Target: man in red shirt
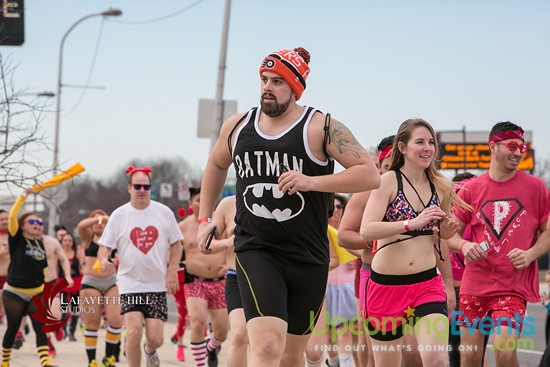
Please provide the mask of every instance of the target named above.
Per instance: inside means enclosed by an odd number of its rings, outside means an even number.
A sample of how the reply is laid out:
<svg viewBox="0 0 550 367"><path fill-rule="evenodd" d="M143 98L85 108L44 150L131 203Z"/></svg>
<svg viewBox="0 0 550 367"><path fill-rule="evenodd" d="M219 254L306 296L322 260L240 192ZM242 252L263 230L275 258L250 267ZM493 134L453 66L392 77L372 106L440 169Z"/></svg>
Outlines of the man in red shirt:
<svg viewBox="0 0 550 367"><path fill-rule="evenodd" d="M472 208L471 212L455 209L453 219L459 223L460 229L458 233L462 234L467 224L471 224L471 239L465 240L456 234L449 242L452 249L462 253L466 259L466 265L461 284L458 322L461 333L461 344L465 347L460 356L464 366L479 366L482 357L484 336L494 333L495 358L498 366L519 366L516 349L522 326L524 334L533 331L534 325L525 318L526 302L540 302L537 258L550 250L550 237L547 227L549 212L548 189L542 180L517 169L523 153L527 151L522 128L510 122L498 122L491 130L488 142L491 154L490 168L488 172L465 184L459 195Z"/></svg>

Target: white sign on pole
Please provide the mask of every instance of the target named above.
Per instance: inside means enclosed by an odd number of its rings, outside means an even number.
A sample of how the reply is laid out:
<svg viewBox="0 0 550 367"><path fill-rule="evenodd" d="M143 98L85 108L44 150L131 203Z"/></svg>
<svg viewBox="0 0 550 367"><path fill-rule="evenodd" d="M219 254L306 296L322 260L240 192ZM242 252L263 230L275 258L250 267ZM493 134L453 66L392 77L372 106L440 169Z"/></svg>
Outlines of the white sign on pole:
<svg viewBox="0 0 550 367"><path fill-rule="evenodd" d="M171 198L173 193L173 188L172 183L161 183L160 185L159 192L159 196L162 198Z"/></svg>
<svg viewBox="0 0 550 367"><path fill-rule="evenodd" d="M197 133L197 137L202 138L210 138L212 134L212 124L214 117L214 99L199 99L199 109L198 118ZM227 119L230 116L237 113L237 101L233 100L225 100L223 104L223 120Z"/></svg>
<svg viewBox="0 0 550 367"><path fill-rule="evenodd" d="M188 183L184 182L182 182L178 184L178 200L183 201L188 201L190 198L190 194L189 187Z"/></svg>

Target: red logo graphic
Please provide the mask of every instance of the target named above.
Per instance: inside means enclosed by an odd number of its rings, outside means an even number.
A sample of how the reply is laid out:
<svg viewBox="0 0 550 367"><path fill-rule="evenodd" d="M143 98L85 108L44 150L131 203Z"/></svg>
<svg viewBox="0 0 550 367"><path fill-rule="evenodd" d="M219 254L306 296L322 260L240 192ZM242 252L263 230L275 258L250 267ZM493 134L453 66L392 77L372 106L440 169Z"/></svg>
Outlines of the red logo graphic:
<svg viewBox="0 0 550 367"><path fill-rule="evenodd" d="M44 286L43 293L33 297L33 301L38 310L32 314L32 318L42 324L41 330L45 333L57 330L64 325L68 321L69 317L68 315L61 319L57 319L51 312L52 303L54 299L61 290L68 286L68 282L66 279L62 279L54 285L47 283Z"/></svg>
<svg viewBox="0 0 550 367"><path fill-rule="evenodd" d="M134 228L130 233L130 237L132 242L136 248L142 252L142 253L147 254L151 249L154 245L158 237L158 230L153 226L147 226L144 231L138 227Z"/></svg>

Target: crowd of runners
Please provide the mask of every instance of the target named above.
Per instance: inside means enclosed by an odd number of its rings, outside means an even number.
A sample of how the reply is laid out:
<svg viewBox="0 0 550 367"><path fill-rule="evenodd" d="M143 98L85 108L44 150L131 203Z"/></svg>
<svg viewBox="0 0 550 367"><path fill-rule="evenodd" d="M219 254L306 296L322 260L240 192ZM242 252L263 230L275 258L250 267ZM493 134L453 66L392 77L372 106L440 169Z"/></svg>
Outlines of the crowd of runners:
<svg viewBox="0 0 550 367"><path fill-rule="evenodd" d="M173 337L175 361L193 360L196 366L217 366L220 347L228 348L226 366L370 366L485 366L487 342L493 343L496 366L519 366L516 341L533 326L525 315L527 302L549 304L547 295L540 297L537 259L550 251L550 237L547 228L550 206L548 189L543 181L516 168L527 148L522 127L509 121L495 123L489 132L490 169L478 176L464 172L450 181L435 168L439 149L433 125L420 118L407 119L379 143L376 155L367 151L344 124L327 113L297 103L306 87L310 56L306 49L278 50L264 57L259 68L261 87L260 106L226 119L204 170L201 188L191 188L187 215L178 223L171 209L151 199L151 167L127 167L129 201L109 214L97 208L73 230L59 225L54 238L43 233L43 219L36 213L20 211L30 191L24 191L9 211L0 211L0 280L3 284L1 320L8 325L3 337L1 367L8 367L14 350L22 345L25 326L36 332L36 348L41 367L55 366L55 339L81 343L88 367L113 367L122 357L130 367L141 366L142 354L148 367L160 366L156 350L164 343L163 332L168 313L167 294L174 296L178 317ZM61 281L66 282L50 309L56 319L68 319L49 335L34 315L38 310L35 298ZM236 194L218 201L231 164L236 172ZM99 332L105 332L105 347L96 352ZM550 353L544 353L541 366L550 365ZM187 331L190 342L186 355L183 338ZM344 168L335 174L335 160Z"/></svg>

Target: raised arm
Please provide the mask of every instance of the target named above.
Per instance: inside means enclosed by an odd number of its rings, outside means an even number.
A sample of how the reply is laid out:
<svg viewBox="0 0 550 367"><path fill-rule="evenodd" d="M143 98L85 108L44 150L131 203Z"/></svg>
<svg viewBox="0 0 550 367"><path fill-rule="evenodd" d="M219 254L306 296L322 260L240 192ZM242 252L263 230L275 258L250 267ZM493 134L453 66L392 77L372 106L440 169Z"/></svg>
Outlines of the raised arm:
<svg viewBox="0 0 550 367"><path fill-rule="evenodd" d="M88 246L93 235L93 231L92 228L94 224L106 224L109 218L108 216L104 215L95 217L86 218L79 222L77 226L77 231L81 240L81 244L84 249Z"/></svg>
<svg viewBox="0 0 550 367"><path fill-rule="evenodd" d="M19 228L18 220L18 216L22 206L26 200L29 193L28 191L24 191L16 200L9 212L8 219L8 231L11 236L15 236Z"/></svg>

